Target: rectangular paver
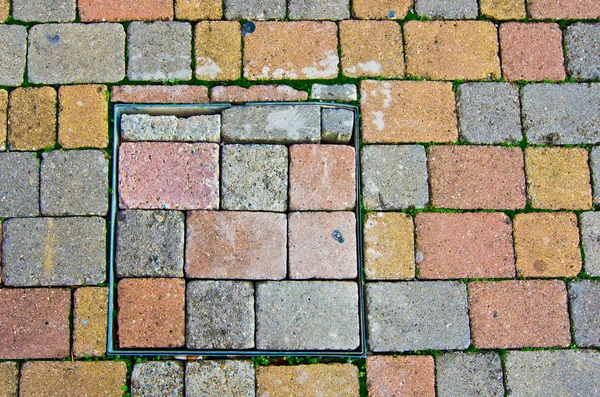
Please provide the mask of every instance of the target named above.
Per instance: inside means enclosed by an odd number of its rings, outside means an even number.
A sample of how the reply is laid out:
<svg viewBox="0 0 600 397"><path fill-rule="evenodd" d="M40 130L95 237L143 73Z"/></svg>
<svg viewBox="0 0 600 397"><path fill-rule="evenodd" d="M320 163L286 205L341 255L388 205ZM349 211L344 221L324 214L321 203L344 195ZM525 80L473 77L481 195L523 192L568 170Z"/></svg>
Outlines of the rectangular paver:
<svg viewBox="0 0 600 397"><path fill-rule="evenodd" d="M131 393L135 396L152 396L175 397L184 397L184 363L175 361L151 361L149 362L141 362L135 364L131 373Z"/></svg>
<svg viewBox="0 0 600 397"><path fill-rule="evenodd" d="M124 114L121 118L121 138L125 141L165 141L188 142L213 142L218 143L220 140L220 115L200 115L181 118L174 116L153 116L145 114Z"/></svg>
<svg viewBox="0 0 600 397"><path fill-rule="evenodd" d="M74 20L76 15L76 0L12 0L12 15L15 20L27 22L69 22Z"/></svg>
<svg viewBox="0 0 600 397"><path fill-rule="evenodd" d="M23 77L25 69L25 65L27 50L27 30L25 26L13 25L7 25L1 24L0 29L0 85L13 87L18 86L23 82Z"/></svg>
<svg viewBox="0 0 600 397"><path fill-rule="evenodd" d="M292 20L337 20L348 19L350 16L349 8L350 2L349 0L330 0L326 1L318 0L289 0L287 9L289 18Z"/></svg>
<svg viewBox="0 0 600 397"><path fill-rule="evenodd" d="M114 22L132 20L164 20L173 18L173 0L78 0L78 9L81 20L87 22L91 21L102 22Z"/></svg>
<svg viewBox="0 0 600 397"><path fill-rule="evenodd" d="M357 100L357 87L353 84L336 84L332 85L324 84L313 84L311 90L311 99L332 101L353 102Z"/></svg>
<svg viewBox="0 0 600 397"><path fill-rule="evenodd" d="M4 362L0 363L0 396L5 397L18 397L19 371L17 362L9 361Z"/></svg>
<svg viewBox="0 0 600 397"><path fill-rule="evenodd" d="M577 280L569 283L569 298L571 317L573 325L573 335L575 343L580 347L595 347L600 346L600 282L596 280Z"/></svg>
<svg viewBox="0 0 600 397"><path fill-rule="evenodd" d="M177 85L173 86L157 85L145 85L141 86L127 85L122 86L113 86L111 90L111 102L128 103L181 103L185 104L208 103L208 89L204 86Z"/></svg>
<svg viewBox="0 0 600 397"><path fill-rule="evenodd" d="M195 25L194 34L195 78L202 80L215 80L219 81L228 80L235 80L241 77L242 64L241 43L241 35L239 23L235 22L222 21L216 22L203 21Z"/></svg>
<svg viewBox="0 0 600 397"><path fill-rule="evenodd" d="M498 397L504 397L503 371L500 357L497 352L465 353L457 352L441 354L435 360L438 397L451 397L455 396L468 397L477 397L481 396Z"/></svg>
<svg viewBox="0 0 600 397"><path fill-rule="evenodd" d="M185 389L188 395L209 395L212 393L235 396L255 397L255 369L251 360L202 360L194 362L187 362L185 372Z"/></svg>
<svg viewBox="0 0 600 397"><path fill-rule="evenodd" d="M266 85L254 85L247 88L236 86L218 86L211 88L211 102L239 103L268 101L266 102L290 102L305 101L308 97L308 92L297 90L287 85Z"/></svg>
<svg viewBox="0 0 600 397"><path fill-rule="evenodd" d="M360 19L401 19L405 17L413 5L413 0L379 0L375 2L371 0L353 0L352 3L353 9L352 9L354 17Z"/></svg>
<svg viewBox="0 0 600 397"><path fill-rule="evenodd" d="M600 58L600 23L591 24L583 23L575 23L567 28L564 36L567 72L571 78L582 80L600 80L600 64L594 60Z"/></svg>
<svg viewBox="0 0 600 397"><path fill-rule="evenodd" d="M498 20L505 20L524 19L526 16L525 0L480 0L479 4L481 15L489 17Z"/></svg>
<svg viewBox="0 0 600 397"><path fill-rule="evenodd" d="M416 0L415 7L415 11L421 16L436 19L475 19L478 14L478 7L477 0L457 0L453 1L437 0Z"/></svg>
<svg viewBox="0 0 600 397"><path fill-rule="evenodd" d="M387 397L391 395L411 397L435 397L435 380L434 361L432 356L426 355L419 356L411 355L394 357L392 356L370 356L366 358L367 380L367 384L368 392L370 397Z"/></svg>
<svg viewBox="0 0 600 397"><path fill-rule="evenodd" d="M528 11L533 19L595 19L600 18L600 4L594 0L563 1L547 0L527 0Z"/></svg>
<svg viewBox="0 0 600 397"><path fill-rule="evenodd" d="M58 143L64 148L80 148L84 147L105 148L108 144L108 120L107 87L103 85L77 85L73 86L61 86L58 92L59 108L58 120L59 124L58 131Z"/></svg>
<svg viewBox="0 0 600 397"><path fill-rule="evenodd" d="M283 19L286 13L286 0L224 0L225 14L225 18L231 20L239 20L243 19L254 20L260 20Z"/></svg>
<svg viewBox="0 0 600 397"><path fill-rule="evenodd" d="M76 290L74 294L73 329L73 354L78 358L102 356L106 353L107 333L108 305L108 288L104 287L83 287Z"/></svg>
<svg viewBox="0 0 600 397"><path fill-rule="evenodd" d="M600 277L600 212L585 212L581 214L580 220L581 242L585 255L585 271L589 276Z"/></svg>
<svg viewBox="0 0 600 397"><path fill-rule="evenodd" d="M175 0L175 17L179 20L189 20L193 21L200 20L217 20L222 18L223 14L223 4L222 0Z"/></svg>
<svg viewBox="0 0 600 397"><path fill-rule="evenodd" d="M35 216L40 215L39 202L39 191L40 179L39 172L40 162L34 152L2 152L0 155L0 187L0 218Z"/></svg>
<svg viewBox="0 0 600 397"><path fill-rule="evenodd" d="M8 93L6 90L0 89L0 150L6 149L7 133L8 125L7 127L8 107Z"/></svg>
<svg viewBox="0 0 600 397"><path fill-rule="evenodd" d="M9 98L8 125L8 138L7 147L11 150L40 150L49 147L53 147L56 141L56 110L57 94L54 88L50 87L32 87L28 88L17 88L11 91Z"/></svg>

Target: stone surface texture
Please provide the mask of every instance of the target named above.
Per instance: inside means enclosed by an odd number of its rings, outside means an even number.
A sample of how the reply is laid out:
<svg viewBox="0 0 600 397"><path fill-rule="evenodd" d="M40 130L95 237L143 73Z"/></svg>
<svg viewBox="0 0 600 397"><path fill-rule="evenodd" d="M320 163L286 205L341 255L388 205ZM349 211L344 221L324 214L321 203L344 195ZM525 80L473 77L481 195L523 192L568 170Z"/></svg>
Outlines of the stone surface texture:
<svg viewBox="0 0 600 397"><path fill-rule="evenodd" d="M600 63L596 62L600 55L600 24L575 23L567 28L564 37L566 57L566 66L569 76L578 80L600 80Z"/></svg>
<svg viewBox="0 0 600 397"><path fill-rule="evenodd" d="M7 147L11 150L40 150L49 147L53 147L56 141L56 109L57 95L55 89L51 87L31 87L27 88L17 88L10 93L9 99L8 122L8 138Z"/></svg>
<svg viewBox="0 0 600 397"><path fill-rule="evenodd" d="M397 357L387 356L370 356L366 359L367 375L367 387L370 397L404 396L411 397L435 397L435 380L434 361L432 357L425 355L421 356L411 355Z"/></svg>
<svg viewBox="0 0 600 397"><path fill-rule="evenodd" d="M114 22L132 20L167 20L173 18L173 4L172 0L78 0L78 9L80 17L82 21L101 21Z"/></svg>
<svg viewBox="0 0 600 397"><path fill-rule="evenodd" d="M225 12L225 18L231 20L231 19L236 20L246 19L251 20L260 20L283 19L286 13L286 0L224 0Z"/></svg>
<svg viewBox="0 0 600 397"><path fill-rule="evenodd" d="M569 298L571 317L573 324L573 335L575 343L580 347L595 347L600 346L600 283L596 280L578 280L569 283Z"/></svg>
<svg viewBox="0 0 600 397"><path fill-rule="evenodd" d="M8 104L8 93L6 90L0 89L0 150L6 149L7 131Z"/></svg>
<svg viewBox="0 0 600 397"><path fill-rule="evenodd" d="M69 22L74 20L76 15L76 4L75 0L56 0L52 1L46 0L12 0L12 15L15 20L26 22Z"/></svg>
<svg viewBox="0 0 600 397"><path fill-rule="evenodd" d="M58 92L59 107L58 122L58 142L64 149L77 148L106 148L108 144L107 95L107 87L103 85L77 85L75 86L61 86Z"/></svg>
<svg viewBox="0 0 600 397"><path fill-rule="evenodd" d="M218 0L175 0L175 18L182 20L189 20L193 21L200 20L217 20L222 18L223 14L223 2Z"/></svg>
<svg viewBox="0 0 600 397"><path fill-rule="evenodd" d="M0 364L0 396L5 397L18 397L19 372L18 363L10 361L6 361L1 363Z"/></svg>
<svg viewBox="0 0 600 397"><path fill-rule="evenodd" d="M200 80L215 80L219 81L228 80L235 80L241 77L242 64L241 61L241 36L239 23L235 22L222 21L214 22L205 21L196 23L194 37L195 77Z"/></svg>
<svg viewBox="0 0 600 397"><path fill-rule="evenodd" d="M121 118L121 138L125 141L166 141L189 142L213 142L218 143L220 140L220 115L198 115L185 118L181 118L174 116L153 116L145 114L123 114Z"/></svg>
<svg viewBox="0 0 600 397"><path fill-rule="evenodd" d="M353 16L359 19L401 19L405 17L413 5L413 0L381 0L374 2L371 0L352 0L353 12Z"/></svg>
<svg viewBox="0 0 600 397"><path fill-rule="evenodd" d="M331 0L327 1L315 0L289 0L287 9L288 13L288 17L292 20L337 20L348 19L350 16L349 8L350 0Z"/></svg>
<svg viewBox="0 0 600 397"><path fill-rule="evenodd" d="M526 16L525 0L480 0L479 5L481 14L497 20L505 20L524 19Z"/></svg>
<svg viewBox="0 0 600 397"><path fill-rule="evenodd" d="M442 0L416 0L415 10L419 15L435 19L475 19L478 14L478 5L476 0L458 0L450 2Z"/></svg>
<svg viewBox="0 0 600 397"><path fill-rule="evenodd" d="M131 375L131 390L133 395L138 396L145 396L184 397L184 366L182 362L170 361L165 361L151 362L136 363L133 368Z"/></svg>
<svg viewBox="0 0 600 397"><path fill-rule="evenodd" d="M4 218L34 216L40 215L39 204L39 170L40 162L35 153L29 152L2 152L0 155L0 168L3 172L0 173L0 217Z"/></svg>
<svg viewBox="0 0 600 397"><path fill-rule="evenodd" d="M211 102L241 103L266 101L273 102L290 102L303 101L308 98L308 94L304 91L297 90L287 85L254 85L248 88L236 86L218 86L211 88Z"/></svg>
<svg viewBox="0 0 600 397"><path fill-rule="evenodd" d="M178 85L174 86L152 85L135 86L133 85L125 85L121 86L113 86L111 90L111 101L121 103L181 103L185 104L208 103L208 89L204 86Z"/></svg>
<svg viewBox="0 0 600 397"><path fill-rule="evenodd" d="M585 255L585 271L589 276L600 277L600 212L583 212L580 217L581 242Z"/></svg>
<svg viewBox="0 0 600 397"><path fill-rule="evenodd" d="M440 355L435 359L438 397L464 396L462 397L476 397L485 395L491 397L504 397L503 373L501 361L499 354L495 352L467 353L454 352Z"/></svg>
<svg viewBox="0 0 600 397"><path fill-rule="evenodd" d="M6 25L2 24L0 27L0 49L0 85L13 87L18 86L23 82L23 76L25 68L27 49L27 30L25 26L11 25Z"/></svg>
<svg viewBox="0 0 600 397"><path fill-rule="evenodd" d="M255 370L251 360L204 360L195 362L188 362L185 371L185 390L188 395L209 395L214 394L228 396L255 397Z"/></svg>
<svg viewBox="0 0 600 397"><path fill-rule="evenodd" d="M104 287L83 287L77 289L74 294L73 340L72 350L74 355L79 358L103 356L106 352L107 342L108 295L108 288Z"/></svg>
<svg viewBox="0 0 600 397"><path fill-rule="evenodd" d="M593 0L585 0L562 2L558 2L551 0L528 0L528 10L532 18L537 19L595 19L600 18L600 4L599 4Z"/></svg>
<svg viewBox="0 0 600 397"><path fill-rule="evenodd" d="M349 143L354 131L355 113L349 109L339 109L323 108L321 114L321 140L325 143Z"/></svg>
<svg viewBox="0 0 600 397"><path fill-rule="evenodd" d="M353 102L357 100L357 89L355 85L351 84L336 84L332 85L322 84L313 84L311 90L311 99L331 101Z"/></svg>

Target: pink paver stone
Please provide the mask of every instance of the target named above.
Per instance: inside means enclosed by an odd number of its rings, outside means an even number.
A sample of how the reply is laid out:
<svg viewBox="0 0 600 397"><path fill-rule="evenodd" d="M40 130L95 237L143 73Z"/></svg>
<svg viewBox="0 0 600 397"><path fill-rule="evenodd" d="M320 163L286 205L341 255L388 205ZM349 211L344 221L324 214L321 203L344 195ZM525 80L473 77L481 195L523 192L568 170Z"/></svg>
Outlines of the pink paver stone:
<svg viewBox="0 0 600 397"><path fill-rule="evenodd" d="M59 358L68 357L70 350L69 312L71 308L71 292L67 289L37 289L0 289L0 359L51 358Z"/></svg>
<svg viewBox="0 0 600 397"><path fill-rule="evenodd" d="M82 21L94 21L105 22L135 20L169 20L173 19L173 0L78 0L78 8L80 17Z"/></svg>
<svg viewBox="0 0 600 397"><path fill-rule="evenodd" d="M182 104L191 103L208 103L208 89L203 86L190 86L186 85L172 86L159 86L155 85L141 86L135 86L126 85L122 86L114 86L111 91L111 101L119 103L178 103Z"/></svg>
<svg viewBox="0 0 600 397"><path fill-rule="evenodd" d="M290 146L290 171L289 206L291 210L350 210L354 208L356 199L355 160L355 150L352 146L338 145L303 144Z"/></svg>
<svg viewBox="0 0 600 397"><path fill-rule="evenodd" d="M300 91L286 85L257 85L247 88L236 86L218 86L211 88L211 102L240 103L251 102L274 101L289 101L293 102L300 101L305 101L308 97L308 93L304 91Z"/></svg>
<svg viewBox="0 0 600 397"><path fill-rule="evenodd" d="M415 217L416 227L416 242L420 260L418 264L419 278L424 279L492 278L504 278L515 277L515 268L511 221L505 213L420 213Z"/></svg>
<svg viewBox="0 0 600 397"><path fill-rule="evenodd" d="M416 356L401 356L397 357L389 356L372 356L368 357L366 362L367 368L367 384L368 392L370 397L388 397L392 396L413 397L435 397L435 384L434 361L433 356Z"/></svg>
<svg viewBox="0 0 600 397"><path fill-rule="evenodd" d="M186 276L191 278L269 280L285 279L287 258L287 220L285 214L262 212L206 211L189 212L187 219L185 270Z"/></svg>
<svg viewBox="0 0 600 397"><path fill-rule="evenodd" d="M353 212L294 212L289 215L289 227L288 231L289 245L289 277L293 279L351 279L357 277L356 226L356 220Z"/></svg>
<svg viewBox="0 0 600 397"><path fill-rule="evenodd" d="M219 205L219 145L210 143L182 143L143 142L139 143L122 143L119 152L119 204L121 209L217 209Z"/></svg>
<svg viewBox="0 0 600 397"><path fill-rule="evenodd" d="M600 2L597 0L527 0L527 7L532 18L537 19L593 19L600 18Z"/></svg>

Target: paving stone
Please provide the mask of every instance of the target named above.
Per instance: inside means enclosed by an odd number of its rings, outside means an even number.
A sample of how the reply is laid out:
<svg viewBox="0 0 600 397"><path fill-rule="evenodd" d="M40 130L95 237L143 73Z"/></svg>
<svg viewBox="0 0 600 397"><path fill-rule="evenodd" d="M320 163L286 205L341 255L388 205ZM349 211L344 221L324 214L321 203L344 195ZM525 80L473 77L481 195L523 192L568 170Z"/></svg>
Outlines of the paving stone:
<svg viewBox="0 0 600 397"><path fill-rule="evenodd" d="M2 282L2 261L1 263L2 257L2 222L0 222L0 285Z"/></svg>
<svg viewBox="0 0 600 397"><path fill-rule="evenodd" d="M503 76L507 81L527 80L531 81L554 80L563 80L566 76L564 66L561 29L557 23L526 23L508 22L500 25L499 34L500 40Z"/></svg>
<svg viewBox="0 0 600 397"><path fill-rule="evenodd" d="M111 102L128 103L208 103L208 89L204 86L191 86L187 85L165 86L150 85L138 86L124 85L126 86L113 86L111 90Z"/></svg>
<svg viewBox="0 0 600 397"><path fill-rule="evenodd" d="M525 0L480 0L479 6L481 15L489 17L496 20L504 20L525 19L526 17Z"/></svg>
<svg viewBox="0 0 600 397"><path fill-rule="evenodd" d="M353 147L344 145L292 145L290 151L289 206L291 210L352 210L356 203L356 155Z"/></svg>
<svg viewBox="0 0 600 397"><path fill-rule="evenodd" d="M466 349L470 344L469 323L467 312L467 290L462 282L437 282L410 282L394 283L390 282L368 283L366 287L366 300L369 350L373 352L432 350L445 350Z"/></svg>
<svg viewBox="0 0 600 397"><path fill-rule="evenodd" d="M500 356L497 352L466 353L454 352L440 355L435 360L438 397L445 397L455 396L472 397L484 396L494 397L504 397L503 373Z"/></svg>
<svg viewBox="0 0 600 397"><path fill-rule="evenodd" d="M127 210L117 212L116 271L118 277L183 277L183 267L185 216L181 211L151 211Z"/></svg>
<svg viewBox="0 0 600 397"><path fill-rule="evenodd" d="M576 280L569 283L569 295L571 316L573 324L573 331L574 340L578 347L583 347L600 346L600 282L596 280Z"/></svg>
<svg viewBox="0 0 600 397"><path fill-rule="evenodd" d="M10 0L0 0L0 22L5 22L9 15L10 4Z"/></svg>
<svg viewBox="0 0 600 397"><path fill-rule="evenodd" d="M118 316L118 343L120 348L165 348L182 347L185 343L185 280L173 278L146 278L144 279L123 279L119 281L117 294L119 311Z"/></svg>
<svg viewBox="0 0 600 397"><path fill-rule="evenodd" d="M356 282L340 281L283 281L279 282L264 282L256 284L256 347L261 350L354 350L359 347L358 290Z"/></svg>
<svg viewBox="0 0 600 397"><path fill-rule="evenodd" d="M230 279L282 279L286 277L287 253L287 219L285 214L260 212L206 211L189 212L187 218L185 265L186 276L191 278Z"/></svg>
<svg viewBox="0 0 600 397"><path fill-rule="evenodd" d="M223 5L221 0L175 0L175 15L177 20L188 20L192 21L203 20L217 20L222 18L223 12Z"/></svg>
<svg viewBox="0 0 600 397"><path fill-rule="evenodd" d="M108 288L102 287L85 287L76 289L74 296L73 340L73 354L78 358L102 356L106 353L107 338Z"/></svg>
<svg viewBox="0 0 600 397"><path fill-rule="evenodd" d="M125 33L122 25L105 23L97 24L47 24L35 25L29 30L28 77L30 82L36 84L102 83L113 83L122 80L125 76L125 63L124 58ZM82 1L78 1L81 8Z"/></svg>
<svg viewBox="0 0 600 397"><path fill-rule="evenodd" d="M283 19L286 13L286 0L224 0L225 14L225 19L232 20L240 20L244 19L251 20L260 20Z"/></svg>
<svg viewBox="0 0 600 397"><path fill-rule="evenodd" d="M115 397L122 396L126 382L127 369L125 361L96 361L92 362L78 361L31 361L22 364L20 384L20 396L27 397L37 397L57 395L57 393L68 391L70 395L87 396L100 396Z"/></svg>
<svg viewBox="0 0 600 397"><path fill-rule="evenodd" d="M290 366L264 366L258 367L256 373L257 395L263 397L285 397L293 395L335 396L340 397L356 397L360 396L357 366L350 364L335 363L331 364L296 365Z"/></svg>
<svg viewBox="0 0 600 397"><path fill-rule="evenodd" d="M166 141L189 142L220 142L220 115L203 115L191 116L187 118L179 118L175 116L153 116L145 114L124 114L121 118L121 138L125 141Z"/></svg>
<svg viewBox="0 0 600 397"><path fill-rule="evenodd" d="M458 140L455 99L451 84L442 82L416 81L362 81L361 86L361 95L362 139L367 143L451 142Z"/></svg>
<svg viewBox="0 0 600 397"><path fill-rule="evenodd" d="M594 0L584 0L564 2L559 2L552 0L528 0L527 3L529 15L534 19L595 19L600 18L600 4Z"/></svg>
<svg viewBox="0 0 600 397"><path fill-rule="evenodd" d="M577 218L575 214L568 212L554 212L552 213L541 213L519 214L514 218L514 233L517 276L522 277L575 277L581 271L582 261L579 245L579 230L577 226Z"/></svg>
<svg viewBox="0 0 600 397"><path fill-rule="evenodd" d="M194 40L195 45L194 53L196 65L195 74L196 78L202 80L235 80L241 77L242 64L241 61L241 37L240 24L237 22L222 21L214 22L204 21L196 24Z"/></svg>
<svg viewBox="0 0 600 397"><path fill-rule="evenodd" d="M330 0L326 1L316 0L289 0L287 9L289 20L341 20L350 18L349 5L349 0Z"/></svg>
<svg viewBox="0 0 600 397"><path fill-rule="evenodd" d="M355 114L354 111L348 109L328 108L323 108L321 112L321 138L322 142L331 143L348 143L353 135Z"/></svg>
<svg viewBox="0 0 600 397"><path fill-rule="evenodd" d="M65 218L16 218L7 220L3 226L3 281L6 286L51 286L94 285L104 282L106 278L106 232L105 219L98 217L67 217Z"/></svg>
<svg viewBox="0 0 600 397"><path fill-rule="evenodd" d="M415 275L414 228L411 216L403 213L379 212L371 212L366 214L363 227L364 271L365 277L369 280L413 279Z"/></svg>
<svg viewBox="0 0 600 397"><path fill-rule="evenodd" d="M353 102L357 100L357 87L353 84L336 84L332 85L320 84L313 84L311 90L311 99L330 101Z"/></svg>
<svg viewBox="0 0 600 397"><path fill-rule="evenodd" d="M524 208L526 203L525 196L525 181L523 155L521 149L516 147L476 146L434 146L429 149L428 156L431 196L432 205L439 208L468 209L511 209Z"/></svg>
<svg viewBox="0 0 600 397"><path fill-rule="evenodd" d="M319 142L321 134L321 111L319 106L311 105L262 105L258 106L247 106L233 107L226 109L222 112L222 135L225 142L258 143L288 143Z"/></svg>
<svg viewBox="0 0 600 397"><path fill-rule="evenodd" d="M592 190L590 182L590 170L588 166L588 151L584 148L536 147L528 147L525 152L525 168L527 176L527 194L529 202L533 208L551 209L556 210L564 209L579 210L590 209L592 205Z"/></svg>
<svg viewBox="0 0 600 397"><path fill-rule="evenodd" d="M250 349L254 347L254 332L255 328L254 307L254 287L251 282L243 281L213 281L192 281L188 283L186 297L187 310L186 339L186 345L188 349Z"/></svg>
<svg viewBox="0 0 600 397"><path fill-rule="evenodd" d="M256 23L254 32L244 37L244 77L250 80L315 79L330 79L338 77L338 67L339 63L338 50L337 25L330 21L317 22L305 21L303 22L262 22ZM246 0L245 4L252 3Z"/></svg>
<svg viewBox="0 0 600 397"><path fill-rule="evenodd" d="M505 364L507 376L506 386L512 396L521 396L538 397L549 396L580 397L598 395L600 391L600 355L597 351L587 350L558 350L554 351L513 351L506 353Z"/></svg>
<svg viewBox="0 0 600 397"><path fill-rule="evenodd" d="M184 367L182 362L170 361L150 361L148 362L136 363L133 368L131 376L131 391L133 396L146 397L156 396L173 397L184 397Z"/></svg>
<svg viewBox="0 0 600 397"><path fill-rule="evenodd" d="M353 212L291 212L288 217L288 271L290 279L353 279L357 277L357 267L356 218Z"/></svg>
<svg viewBox="0 0 600 397"><path fill-rule="evenodd" d="M546 347L569 346L571 340L569 318L567 303L567 292L565 283L558 280L509 280L500 282L478 281L469 283L469 310L473 343L476 348L490 349L503 348Z"/></svg>
<svg viewBox="0 0 600 397"><path fill-rule="evenodd" d="M140 143L121 143L119 153L119 205L121 209L216 209L219 205L219 145L214 143L181 143L159 142L142 142Z"/></svg>
<svg viewBox="0 0 600 397"><path fill-rule="evenodd" d="M185 384L187 395L209 395L213 394L226 396L255 397L255 374L254 367L251 361L247 360L201 360L203 361L189 362L186 363L185 377Z"/></svg>
<svg viewBox="0 0 600 397"><path fill-rule="evenodd" d="M44 152L41 164L41 190L40 201L42 214L46 216L87 215L106 215L108 208L108 170L109 162L104 151L95 150L75 151L61 151Z"/></svg>
<svg viewBox="0 0 600 397"><path fill-rule="evenodd" d="M415 9L419 15L435 19L475 19L478 15L478 7L477 0L462 0L449 2L442 0L416 0Z"/></svg>
<svg viewBox="0 0 600 397"><path fill-rule="evenodd" d="M139 22L133 22L128 26L127 35L127 53L128 57L127 76L129 80L150 81L156 81L160 82L170 80L186 81L192 79L191 60L191 24L184 22L164 22L160 21L151 23Z"/></svg>
<svg viewBox="0 0 600 397"><path fill-rule="evenodd" d="M78 7L79 15L82 21L113 22L136 20L169 20L173 18L173 0L78 0Z"/></svg>
<svg viewBox="0 0 600 397"><path fill-rule="evenodd" d="M432 356L400 356L396 357L388 356L368 356L366 360L367 372L367 385L369 396L376 397L398 396L417 397L435 397L435 380L434 361Z"/></svg>
<svg viewBox="0 0 600 397"><path fill-rule="evenodd" d="M498 79L501 75L498 54L498 44L496 27L491 22L481 21L410 21L404 25L404 34L407 75L412 76L440 80L481 80Z"/></svg>
<svg viewBox="0 0 600 397"><path fill-rule="evenodd" d="M369 0L353 0L352 3L353 8L352 10L354 18L363 19L403 19L407 14L413 5L413 0L379 0L375 1Z"/></svg>
<svg viewBox="0 0 600 397"><path fill-rule="evenodd" d="M515 271L511 220L503 213L420 213L415 216L416 230L416 245L420 257L418 263L418 277L422 279L498 278L511 278L515 276Z"/></svg>
<svg viewBox="0 0 600 397"><path fill-rule="evenodd" d="M373 77L378 76L391 78L396 77L403 77L405 70L401 26L394 21L343 21L339 23L342 72L345 76L354 77Z"/></svg>
<svg viewBox="0 0 600 397"><path fill-rule="evenodd" d="M580 220L580 224L582 244L585 256L585 271L589 276L600 277L600 212L585 212L581 214Z"/></svg>
<svg viewBox="0 0 600 397"><path fill-rule="evenodd" d="M39 150L54 146L56 139L56 107L57 97L55 89L51 87L32 87L28 88L18 88L10 92L9 98L8 121L8 150Z"/></svg>
<svg viewBox="0 0 600 397"><path fill-rule="evenodd" d="M5 397L17 397L18 395L19 371L18 364L15 362L8 361L0 363L0 396Z"/></svg>
<svg viewBox="0 0 600 397"><path fill-rule="evenodd" d="M466 83L459 86L457 90L457 105L459 125L459 134L464 141L475 144L515 143L522 140L519 93L517 86L506 83Z"/></svg>
<svg viewBox="0 0 600 397"><path fill-rule="evenodd" d="M68 289L5 289L0 289L0 358L4 360L32 358L63 358L69 356L70 348L69 312L71 307L71 295Z"/></svg>
<svg viewBox="0 0 600 397"><path fill-rule="evenodd" d="M0 174L0 218L4 218L34 216L39 216L39 169L40 163L35 153L29 152L2 152L0 155L0 168L2 171Z"/></svg>
<svg viewBox="0 0 600 397"><path fill-rule="evenodd" d="M0 57L0 85L13 87L21 85L24 73L27 49L27 30L25 26L11 25L0 25Z"/></svg>
<svg viewBox="0 0 600 397"><path fill-rule="evenodd" d="M417 145L389 146L384 145L371 145L363 147L361 155L363 205L370 210L397 210L405 208L423 208L429 201L428 185L427 160L424 147Z"/></svg>
<svg viewBox="0 0 600 397"><path fill-rule="evenodd" d="M265 211L280 212L286 212L288 205L287 199L288 185L288 148L282 145L226 145L222 148L221 179L221 208L228 210Z"/></svg>
<svg viewBox="0 0 600 397"><path fill-rule="evenodd" d="M296 90L289 86L285 85L255 85L247 88L236 86L218 86L211 88L211 102L239 103L254 102L294 102L307 100L308 94L304 91Z"/></svg>
<svg viewBox="0 0 600 397"><path fill-rule="evenodd" d="M529 144L587 144L600 142L600 114L596 111L600 105L600 84L532 84L521 88L521 97L523 117L523 130Z"/></svg>
<svg viewBox="0 0 600 397"><path fill-rule="evenodd" d="M600 23L591 24L575 23L567 28L564 39L565 43L566 63L567 72L569 76L575 79L588 80L600 80L600 63L597 61L600 57Z"/></svg>
<svg viewBox="0 0 600 397"><path fill-rule="evenodd" d="M83 147L104 148L108 147L108 120L107 87L103 85L74 85L74 86L61 86L58 93L59 107L58 143L64 148L79 148Z"/></svg>
<svg viewBox="0 0 600 397"><path fill-rule="evenodd" d="M69 22L74 20L76 16L76 0L12 0L12 15L15 20L27 22Z"/></svg>
<svg viewBox="0 0 600 397"><path fill-rule="evenodd" d="M6 90L0 89L0 150L6 150L7 133L8 101L8 93Z"/></svg>

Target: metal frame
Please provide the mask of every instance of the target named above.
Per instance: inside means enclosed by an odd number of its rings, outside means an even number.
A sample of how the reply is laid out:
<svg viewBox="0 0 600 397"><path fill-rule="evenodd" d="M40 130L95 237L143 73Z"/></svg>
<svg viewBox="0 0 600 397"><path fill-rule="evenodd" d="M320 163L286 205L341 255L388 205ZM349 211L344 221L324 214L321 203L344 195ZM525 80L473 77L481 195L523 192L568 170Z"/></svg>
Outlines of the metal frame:
<svg viewBox="0 0 600 397"><path fill-rule="evenodd" d="M114 104L113 118L112 171L110 222L109 282L108 309L107 355L112 356L174 356L178 358L195 359L199 357L258 357L262 356L273 357L318 357L341 358L366 358L366 328L363 263L362 224L360 166L360 135L358 107L354 105L325 102L250 102L242 105L222 104L184 104L178 105L164 104ZM345 108L354 111L355 116L354 137L354 143L356 159L356 206L355 211L357 223L357 254L359 301L359 329L360 345L358 349L353 351L326 350L306 351L253 350L210 350L170 349L121 349L114 346L116 325L116 284L115 265L116 239L116 216L118 209L118 160L120 141L120 121L123 114L175 115L181 117L204 114L214 114L234 106L287 105L298 105L318 105L322 107L339 108Z"/></svg>

